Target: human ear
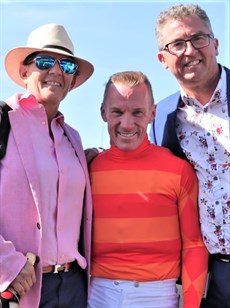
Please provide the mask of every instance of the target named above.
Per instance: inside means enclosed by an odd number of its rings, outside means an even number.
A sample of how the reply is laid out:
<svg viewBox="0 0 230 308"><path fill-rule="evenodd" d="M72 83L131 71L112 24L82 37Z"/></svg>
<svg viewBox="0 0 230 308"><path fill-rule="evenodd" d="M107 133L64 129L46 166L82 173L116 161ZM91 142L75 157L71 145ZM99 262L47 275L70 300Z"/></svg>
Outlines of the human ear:
<svg viewBox="0 0 230 308"><path fill-rule="evenodd" d="M27 66L23 65L20 65L19 72L19 74L24 83L27 84L27 76L28 78L27 71Z"/></svg>
<svg viewBox="0 0 230 308"><path fill-rule="evenodd" d="M216 53L215 55L218 56L219 54L219 49L218 51L219 43L218 39L215 38L214 41L214 46Z"/></svg>
<svg viewBox="0 0 230 308"><path fill-rule="evenodd" d="M159 61L161 62L165 69L168 69L168 65L166 59L164 55L164 51L159 51L161 52L158 52L157 56Z"/></svg>
<svg viewBox="0 0 230 308"><path fill-rule="evenodd" d="M73 77L69 88L69 92L72 90L75 83L75 81L77 77L77 75L73 75Z"/></svg>
<svg viewBox="0 0 230 308"><path fill-rule="evenodd" d="M155 117L156 111L156 105L153 105L151 108L151 112L149 122L150 125L152 123Z"/></svg>
<svg viewBox="0 0 230 308"><path fill-rule="evenodd" d="M106 107L105 109L105 105L106 104L102 103L100 108L101 116L104 122L107 122L106 109L105 111Z"/></svg>

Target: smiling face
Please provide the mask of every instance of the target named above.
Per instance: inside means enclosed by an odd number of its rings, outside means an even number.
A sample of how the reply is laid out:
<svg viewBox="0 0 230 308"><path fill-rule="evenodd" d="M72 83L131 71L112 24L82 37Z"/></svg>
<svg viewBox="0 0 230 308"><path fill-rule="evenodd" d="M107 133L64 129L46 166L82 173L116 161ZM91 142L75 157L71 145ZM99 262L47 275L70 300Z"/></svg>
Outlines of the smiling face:
<svg viewBox="0 0 230 308"><path fill-rule="evenodd" d="M20 74L26 85L28 93L33 94L36 98L39 103L45 106L46 110L50 108L57 111L60 103L65 97L70 90L76 76L63 73L57 61L54 66L49 69L43 70L38 69L33 61L29 65L21 65L20 70ZM42 53L42 52L38 55L48 55L52 56L56 59L64 58L59 54L48 52Z"/></svg>
<svg viewBox="0 0 230 308"><path fill-rule="evenodd" d="M101 107L101 114L103 119L108 125L108 130L110 137L111 144L112 144L124 151L130 151L135 149L142 143L146 136L147 127L149 123L152 123L155 113L155 108L150 99L148 89L145 84L141 84L131 87L128 85L118 82L110 85L108 91L106 100Z"/></svg>
<svg viewBox="0 0 230 308"><path fill-rule="evenodd" d="M210 39L210 44L204 48L196 49L191 45L191 42L187 42L185 51L179 55L174 55L166 51L160 51L158 54L158 58L167 70L168 68L176 78L182 87L182 88L187 89L207 83L213 76L216 78L218 71L218 66L216 58L218 54L218 41L215 39ZM166 22L162 29L162 40L164 45L173 42L181 40L187 40L199 34L211 34L211 30L197 15L192 15L190 16L185 16L179 19L171 19Z"/></svg>

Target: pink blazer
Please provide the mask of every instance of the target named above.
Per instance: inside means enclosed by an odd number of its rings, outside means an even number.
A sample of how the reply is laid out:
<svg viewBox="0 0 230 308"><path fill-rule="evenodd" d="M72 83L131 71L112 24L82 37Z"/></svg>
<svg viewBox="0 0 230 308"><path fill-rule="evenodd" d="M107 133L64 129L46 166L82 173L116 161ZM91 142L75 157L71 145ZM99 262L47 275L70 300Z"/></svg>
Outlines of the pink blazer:
<svg viewBox="0 0 230 308"><path fill-rule="evenodd" d="M33 154L32 144L29 140L34 137L28 132L27 123L23 121L22 112L18 103L18 96L17 94L6 101L13 109L9 114L11 125L11 137L8 142L7 153L2 162L0 160L0 292L6 289L11 282L12 282L26 262L25 254L30 251L39 256L41 255L41 225L39 209L39 204L41 204L41 198L37 179L39 175L38 170L36 170L35 158ZM89 279L91 240L92 205L90 185L86 160L80 137L77 131L64 123L63 128L66 134L75 150L84 171L86 180L86 188L84 201L83 228L83 254L87 261L88 277ZM36 272L37 282L26 295L20 300L20 308L35 308L39 306L42 272L41 263L36 264ZM13 174L10 169L10 164L12 160L16 160L18 170L17 174ZM2 178L1 176L2 163L7 171Z"/></svg>

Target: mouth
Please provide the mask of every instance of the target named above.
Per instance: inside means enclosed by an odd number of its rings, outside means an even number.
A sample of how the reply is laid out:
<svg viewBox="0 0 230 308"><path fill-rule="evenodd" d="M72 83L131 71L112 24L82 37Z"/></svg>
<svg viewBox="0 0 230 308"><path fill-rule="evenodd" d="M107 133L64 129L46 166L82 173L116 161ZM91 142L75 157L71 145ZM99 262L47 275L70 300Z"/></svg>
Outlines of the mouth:
<svg viewBox="0 0 230 308"><path fill-rule="evenodd" d="M44 84L48 86L62 87L62 84L58 82L50 81L45 81Z"/></svg>
<svg viewBox="0 0 230 308"><path fill-rule="evenodd" d="M118 136L119 135L124 138L131 138L137 134L137 132L132 133L128 133L118 132Z"/></svg>
<svg viewBox="0 0 230 308"><path fill-rule="evenodd" d="M189 62L185 64L185 67L192 67L197 65L201 63L201 60L196 60Z"/></svg>

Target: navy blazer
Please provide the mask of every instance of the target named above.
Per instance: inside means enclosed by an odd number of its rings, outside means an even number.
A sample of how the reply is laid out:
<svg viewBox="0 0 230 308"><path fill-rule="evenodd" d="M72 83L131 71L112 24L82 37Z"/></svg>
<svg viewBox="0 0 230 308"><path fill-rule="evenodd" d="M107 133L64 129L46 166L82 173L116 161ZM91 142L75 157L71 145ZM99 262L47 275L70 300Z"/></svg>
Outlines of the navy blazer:
<svg viewBox="0 0 230 308"><path fill-rule="evenodd" d="M178 105L180 101L180 91L175 93L164 99L157 104L156 115L151 128L150 135L152 143L164 146L170 149L175 155L180 157L186 160L186 157L180 145L176 132L176 125L177 111ZM228 114L230 120L230 71L228 68L224 67L226 71L227 75L227 94Z"/></svg>

